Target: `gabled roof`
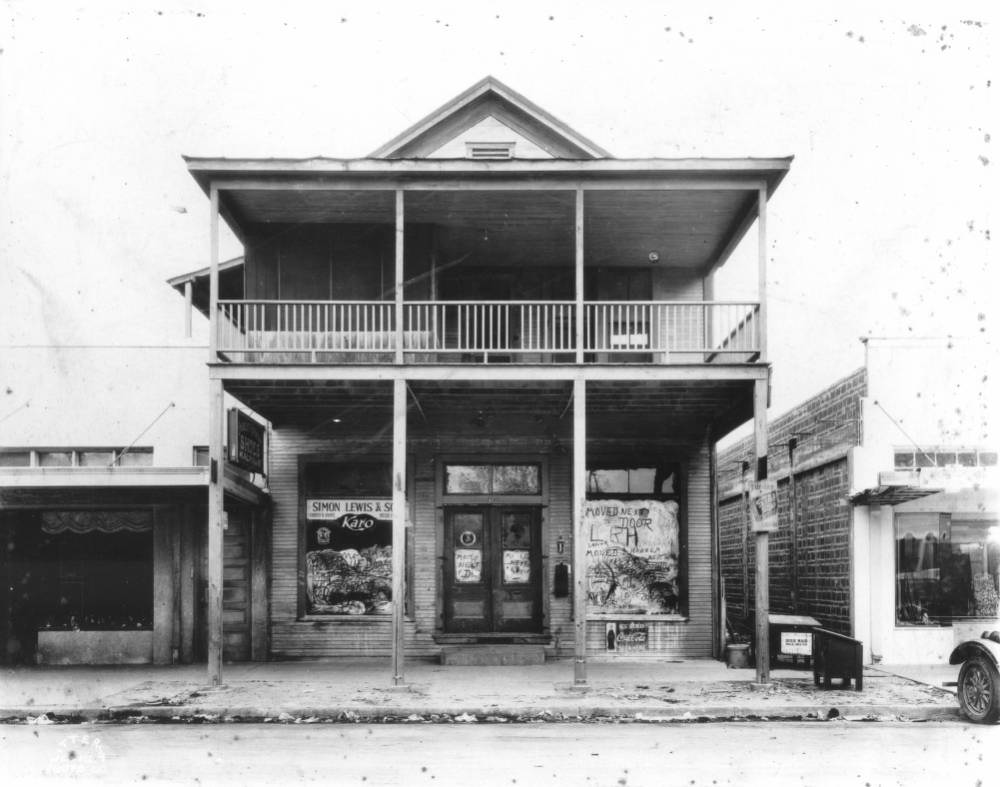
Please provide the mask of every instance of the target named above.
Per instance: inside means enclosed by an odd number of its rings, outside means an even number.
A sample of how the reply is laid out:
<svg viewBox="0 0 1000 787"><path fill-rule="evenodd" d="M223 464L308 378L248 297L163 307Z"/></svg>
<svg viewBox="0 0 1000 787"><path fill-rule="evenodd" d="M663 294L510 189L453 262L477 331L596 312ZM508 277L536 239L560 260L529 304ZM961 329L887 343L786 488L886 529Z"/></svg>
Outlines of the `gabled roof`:
<svg viewBox="0 0 1000 787"><path fill-rule="evenodd" d="M612 158L611 154L538 106L491 76L487 76L371 153L369 158L424 158L439 150L448 142L491 117L553 158L578 159Z"/></svg>

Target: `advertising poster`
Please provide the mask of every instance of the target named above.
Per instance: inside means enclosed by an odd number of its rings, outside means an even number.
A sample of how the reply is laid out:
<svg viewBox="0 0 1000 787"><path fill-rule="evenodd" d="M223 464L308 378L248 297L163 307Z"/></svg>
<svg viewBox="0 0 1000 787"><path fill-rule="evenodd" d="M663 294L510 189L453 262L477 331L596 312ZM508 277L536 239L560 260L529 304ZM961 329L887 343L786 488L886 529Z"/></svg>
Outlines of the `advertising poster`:
<svg viewBox="0 0 1000 787"><path fill-rule="evenodd" d="M679 585L679 504L675 501L639 500L601 500L586 502L584 509L585 532L590 533L587 554L588 580L588 613L593 614L678 614L681 610L681 589Z"/></svg>
<svg viewBox="0 0 1000 787"><path fill-rule="evenodd" d="M391 612L392 588L392 501L387 499L322 499L306 499L306 589L308 614L355 615L387 614Z"/></svg>

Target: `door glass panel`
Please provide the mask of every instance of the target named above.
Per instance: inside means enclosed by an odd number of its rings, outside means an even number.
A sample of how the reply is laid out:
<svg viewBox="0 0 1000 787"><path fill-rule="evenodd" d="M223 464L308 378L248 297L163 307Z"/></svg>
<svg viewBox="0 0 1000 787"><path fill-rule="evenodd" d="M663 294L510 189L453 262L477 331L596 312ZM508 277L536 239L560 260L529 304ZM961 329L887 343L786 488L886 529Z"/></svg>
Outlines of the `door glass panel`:
<svg viewBox="0 0 1000 787"><path fill-rule="evenodd" d="M503 525L502 536L503 548L529 547L531 543L531 516L524 512L505 512L502 518Z"/></svg>
<svg viewBox="0 0 1000 787"><path fill-rule="evenodd" d="M474 584L482 582L483 550L483 514L479 512L458 513L453 516L452 523L454 538L454 559L455 581L462 584Z"/></svg>

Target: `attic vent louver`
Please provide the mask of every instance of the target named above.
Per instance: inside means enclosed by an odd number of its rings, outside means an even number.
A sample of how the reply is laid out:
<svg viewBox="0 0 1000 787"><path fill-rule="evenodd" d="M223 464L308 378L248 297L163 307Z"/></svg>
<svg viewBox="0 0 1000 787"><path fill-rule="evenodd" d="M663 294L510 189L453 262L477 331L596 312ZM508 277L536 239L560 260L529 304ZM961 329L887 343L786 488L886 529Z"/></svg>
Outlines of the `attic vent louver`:
<svg viewBox="0 0 1000 787"><path fill-rule="evenodd" d="M508 160L514 158L514 150L515 142L466 142L466 157L479 160Z"/></svg>

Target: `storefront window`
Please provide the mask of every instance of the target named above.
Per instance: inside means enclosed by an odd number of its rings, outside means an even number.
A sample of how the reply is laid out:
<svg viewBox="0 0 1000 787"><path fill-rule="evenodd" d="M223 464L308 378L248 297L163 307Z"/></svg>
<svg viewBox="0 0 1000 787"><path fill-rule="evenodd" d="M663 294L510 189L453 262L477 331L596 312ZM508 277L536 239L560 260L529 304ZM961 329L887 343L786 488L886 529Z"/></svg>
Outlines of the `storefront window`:
<svg viewBox="0 0 1000 787"><path fill-rule="evenodd" d="M931 513L896 514L896 621L902 625L941 625L959 619L996 616L998 609L998 573L1000 569L1000 540L996 521L963 519L958 515Z"/></svg>
<svg viewBox="0 0 1000 787"><path fill-rule="evenodd" d="M629 467L595 467L588 470L588 491L584 514L584 526L588 535L587 555L588 613L606 616L666 615L682 615L686 602L685 583L683 574L679 466L670 464Z"/></svg>
<svg viewBox="0 0 1000 787"><path fill-rule="evenodd" d="M349 463L313 462L303 468L304 493L306 613L316 615L390 615L392 608L392 524L391 465L387 463Z"/></svg>

